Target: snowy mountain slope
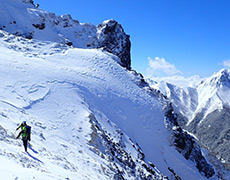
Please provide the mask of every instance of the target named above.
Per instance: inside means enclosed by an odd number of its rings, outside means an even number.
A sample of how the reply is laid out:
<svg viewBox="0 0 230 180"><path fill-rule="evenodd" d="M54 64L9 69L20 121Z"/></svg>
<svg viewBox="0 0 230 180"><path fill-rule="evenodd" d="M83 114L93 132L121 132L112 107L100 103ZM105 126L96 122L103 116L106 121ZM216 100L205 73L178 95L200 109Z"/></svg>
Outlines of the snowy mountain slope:
<svg viewBox="0 0 230 180"><path fill-rule="evenodd" d="M160 93L155 93L142 78L137 77L133 71L126 71L131 69L130 56L130 42L122 27L115 20L108 20L97 26L89 24L84 24L72 19L70 15L59 16L39 9L35 6L32 0L1 0L0 10L3 15L0 19L0 28L8 32L0 31L0 73L3 78L0 87L1 94L0 99L3 120L0 125L2 142L1 157L9 166L17 164L31 169L38 179L160 179L165 179L164 175L171 179L187 178L198 179L206 179L205 176L215 178L213 169L202 156L200 149L192 137L182 130L178 125L172 109L162 111L163 105L168 103L162 101ZM16 133L11 131L24 119L33 126L33 139L29 154L23 154L21 142L14 139ZM31 179L32 177L19 174L21 168L11 172L14 179L25 178Z"/></svg>
<svg viewBox="0 0 230 180"><path fill-rule="evenodd" d="M153 87L161 90L171 101L176 112L178 117L187 121L179 121L182 126L190 132L194 134L201 144L210 150L217 158L221 160L224 165L229 168L229 145L228 141L229 131L229 107L230 75L230 71L226 69L223 69L216 73L212 76L204 80L196 87L186 87L186 86L182 88L171 84L162 82L160 83L154 82Z"/></svg>
<svg viewBox="0 0 230 180"><path fill-rule="evenodd" d="M97 74L95 67L99 58L107 58L114 63L110 55L94 51L74 50L73 54L69 56L64 54L60 61L57 61L58 54L47 62L44 56L43 59L31 59L25 58L22 54L13 52L3 48L1 51L1 59L3 63L1 65L1 77L5 77L2 81L2 91L1 103L3 108L2 113L6 120L6 124L1 124L2 128L3 134L9 133L9 139L2 137L7 142L14 144L14 140L9 132L15 129L16 124L14 122L10 129L5 130L4 128L9 126L9 120L19 123L24 119L33 126L33 146L35 154L31 154L33 163L26 162L27 157L22 155L24 160L20 158L23 147L17 148L13 148L13 152L8 152L8 149L2 149L2 154L8 156L12 154L17 161L24 166L33 167L38 170L54 174L59 173L60 177L54 176L54 179L63 179L65 175L69 177L69 173L73 172L73 177L69 179L80 179L84 177L87 179L107 179L116 173L107 168L108 164L104 165L97 162L100 158L88 149L91 147L87 145L91 139L90 138L92 134L90 119L89 117L92 113L87 105L85 105L84 100L78 94L79 89L72 79L84 78L87 77L89 86L94 85L88 81L94 81L89 72L93 70L94 74ZM87 65L91 63L90 58L96 62L90 66L91 70L81 61L85 60ZM110 123L109 129L113 129L110 132L119 130ZM73 161L80 161L80 163L70 162L66 159L67 157ZM78 51L78 60L76 63L76 55L75 51ZM102 169L106 172L97 175ZM52 172L58 167L59 171ZM80 62L81 66L74 66ZM95 82L99 78L95 75ZM43 48L48 49L45 45ZM88 175L85 171L90 172ZM94 60L91 56L95 56ZM18 142L17 145L22 144ZM50 178L46 175L48 180Z"/></svg>
<svg viewBox="0 0 230 180"><path fill-rule="evenodd" d="M93 25L89 23L80 23L69 15L56 16L54 13L47 12L37 8L32 1L14 0L0 0L0 10L1 14L0 19L0 29L1 29L18 36L22 36L29 39L33 39L49 41L65 44L79 48L100 48L106 51L114 54L118 56L121 60L121 64L128 69L132 68L131 67L130 52L130 42L129 37L124 31L121 25L114 20L108 20L97 26Z"/></svg>
<svg viewBox="0 0 230 180"><path fill-rule="evenodd" d="M168 141L169 135L164 123L164 115L161 104L158 99L151 96L133 82L133 76L113 60L118 58L113 55L96 50L70 48L56 43L28 40L1 32L0 44L0 72L2 77L0 87L1 119L0 126L1 144L0 154L1 161L6 163L6 166L0 168L3 178L30 179L34 177L38 179L106 179L110 178L119 179L151 178L164 179L161 173L173 180L173 176L169 168L174 170L183 180L189 177L193 179L207 179L198 172L192 161L187 161ZM29 150L29 154L24 154L21 141L13 139L16 134L14 130L25 119L32 127L32 146ZM156 168L151 167L148 162L152 162ZM6 167L15 167L15 169L6 170ZM29 51L25 51L26 47L32 47ZM27 174L28 168L31 173Z"/></svg>
<svg viewBox="0 0 230 180"><path fill-rule="evenodd" d="M197 108L198 109L208 109L207 114L208 114L217 109L221 110L222 109L224 105L229 106L230 104L230 98L229 94L230 90L230 71L225 69L221 70L212 76L202 83L197 89L197 90L199 94L199 100L198 98L199 104ZM212 103L209 102L211 101Z"/></svg>
<svg viewBox="0 0 230 180"><path fill-rule="evenodd" d="M215 153L217 157L225 163L228 168L230 164L229 148L229 144L228 139L230 127L229 124L229 110L230 100L229 96L230 90L230 74L229 70L223 69L216 73L201 84L197 89L199 96L199 104L195 112L194 111L193 119L190 120L187 127L191 132L196 133L197 136L204 145L208 147L211 151Z"/></svg>
<svg viewBox="0 0 230 180"><path fill-rule="evenodd" d="M173 104L175 111L177 111L185 117L187 118L182 118L182 120L179 125L183 125L187 123L188 119L189 119L192 117L193 113L196 109L198 102L198 94L195 88L191 87L179 87L175 85L162 81L158 82L160 83L156 83L150 87L159 90L170 99Z"/></svg>

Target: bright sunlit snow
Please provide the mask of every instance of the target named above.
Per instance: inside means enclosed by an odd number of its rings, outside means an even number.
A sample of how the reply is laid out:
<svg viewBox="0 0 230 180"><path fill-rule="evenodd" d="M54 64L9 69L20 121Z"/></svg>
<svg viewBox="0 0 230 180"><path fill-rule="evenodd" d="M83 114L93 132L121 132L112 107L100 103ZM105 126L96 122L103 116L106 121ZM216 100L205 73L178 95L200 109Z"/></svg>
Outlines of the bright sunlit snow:
<svg viewBox="0 0 230 180"><path fill-rule="evenodd" d="M106 175L113 174L108 168L108 162L90 150L90 142L92 134L90 119L92 114L106 131L117 141L116 131L119 129L141 147L146 156L146 160L153 162L164 175L169 175L168 166L173 167L182 178L187 176L205 180L194 167L193 163L185 160L174 148L169 146L168 135L164 123L164 117L160 103L137 86L132 80L131 74L114 61L115 56L96 50L89 50L72 48L66 49L54 43L38 42L31 40L26 42L21 38L2 34L0 53L0 71L1 75L0 98L2 116L1 125L1 134L7 137L4 141L0 141L1 145L0 153L1 162L5 162L1 168L2 176L6 178L9 173L16 179L32 178L41 179L62 179L66 178L75 179L107 179L104 170L108 171ZM28 154L23 153L22 142L13 138L16 134L15 129L24 119L32 128L32 139ZM129 141L124 139L129 154L135 159L136 153ZM27 47L38 46L25 54L14 50L25 48L25 42ZM4 164L18 168L11 168L5 171L6 167ZM52 55L46 55L40 52L45 52ZM30 173L25 174L28 168Z"/></svg>

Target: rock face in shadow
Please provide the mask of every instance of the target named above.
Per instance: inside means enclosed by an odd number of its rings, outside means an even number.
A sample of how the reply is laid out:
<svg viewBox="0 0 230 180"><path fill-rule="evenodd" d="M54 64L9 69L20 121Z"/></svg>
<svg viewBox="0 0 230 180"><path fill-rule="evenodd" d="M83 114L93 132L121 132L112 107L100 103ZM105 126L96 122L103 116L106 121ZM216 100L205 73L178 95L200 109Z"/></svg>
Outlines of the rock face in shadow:
<svg viewBox="0 0 230 180"><path fill-rule="evenodd" d="M193 132L199 138L200 142L210 149L221 161L225 160L225 164L229 169L230 159L230 154L229 150L230 146L230 125L229 121L230 117L229 111L230 113L230 108L225 106L221 111L217 110L214 111L206 116L204 119L203 118L202 114L198 114L193 122L188 125L190 126L187 127L189 131ZM203 120L202 122L198 121L202 118Z"/></svg>
<svg viewBox="0 0 230 180"><path fill-rule="evenodd" d="M148 163L145 162L145 156L138 144L134 144L131 139L128 140L132 143L133 150L137 152L137 157L132 157L129 152L127 152L124 142L124 135L118 128L117 131L119 138L119 142L114 142L113 138L111 138L109 134L103 129L93 114L92 113L89 117L91 125L92 132L91 137L89 144L91 146L91 150L95 153L100 157L102 157L110 162L110 164L107 168L114 172L113 179L118 180L125 180L125 174L129 174L129 177L132 177L136 179L143 180L148 180L152 179L161 180L167 180L168 178L161 173L154 164L150 162ZM119 169L119 167L123 167L123 169Z"/></svg>
<svg viewBox="0 0 230 180"><path fill-rule="evenodd" d="M193 161L196 165L197 169L208 178L212 177L215 173L213 168L212 167L206 160L203 156L200 147L192 136L191 136L178 125L177 119L174 113L173 107L170 103L165 109L166 123L167 128L168 128L171 134L170 136L171 143L176 147L177 151L181 153L187 160L189 160Z"/></svg>
<svg viewBox="0 0 230 180"><path fill-rule="evenodd" d="M107 51L117 56L121 59L122 65L123 66L130 70L131 68L131 60L130 55L131 43L129 38L130 36L126 34L125 33L122 27L117 21L113 20L108 20L97 26L98 32L99 48L103 48L103 50Z"/></svg>
<svg viewBox="0 0 230 180"><path fill-rule="evenodd" d="M32 0L22 0L23 3L26 3L34 5L34 1Z"/></svg>

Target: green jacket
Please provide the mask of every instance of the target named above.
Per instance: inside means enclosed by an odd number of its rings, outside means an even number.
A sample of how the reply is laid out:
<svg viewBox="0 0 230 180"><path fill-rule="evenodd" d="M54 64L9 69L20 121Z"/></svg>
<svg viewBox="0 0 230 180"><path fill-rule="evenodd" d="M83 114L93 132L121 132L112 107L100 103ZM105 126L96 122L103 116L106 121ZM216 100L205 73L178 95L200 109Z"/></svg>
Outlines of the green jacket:
<svg viewBox="0 0 230 180"><path fill-rule="evenodd" d="M21 125L17 127L16 130L17 130L23 127L23 126L27 126L27 124L19 124Z"/></svg>
<svg viewBox="0 0 230 180"><path fill-rule="evenodd" d="M21 127L21 131L17 137L17 140L22 134L22 140L30 140L30 135L28 131L27 130L26 125L20 125L19 128Z"/></svg>
<svg viewBox="0 0 230 180"><path fill-rule="evenodd" d="M28 135L26 126L22 126L22 138L25 139Z"/></svg>

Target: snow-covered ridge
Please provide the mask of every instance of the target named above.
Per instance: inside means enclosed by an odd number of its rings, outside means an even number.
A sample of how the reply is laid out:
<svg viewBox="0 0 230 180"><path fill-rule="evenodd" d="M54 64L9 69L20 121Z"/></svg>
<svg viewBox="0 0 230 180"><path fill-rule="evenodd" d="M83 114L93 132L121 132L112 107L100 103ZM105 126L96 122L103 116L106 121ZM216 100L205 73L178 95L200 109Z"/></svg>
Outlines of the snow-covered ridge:
<svg viewBox="0 0 230 180"><path fill-rule="evenodd" d="M2 175L6 180L11 173L11 178L27 178L54 179L72 178L98 179L119 178L130 179L151 177L157 179L163 179L167 176L172 177L174 172L184 180L188 176L197 179L207 179L199 173L193 162L188 161L172 147L168 140L168 132L165 127L162 106L157 97L151 96L143 89L139 88L133 80L133 75L118 65L111 54L100 51L102 50L69 48L56 43L25 39L21 37L10 35L5 32L1 32L0 44L0 72L2 78L0 88L0 112L2 116L1 127L1 144L0 154L1 162L5 162L6 166L20 166L14 170L10 171L2 167ZM15 134L14 130L23 119L27 121L32 127L32 146L29 150L29 156L22 152L21 142L14 139ZM23 175L26 170L23 166L29 168L32 175ZM29 52L24 49L32 46Z"/></svg>
<svg viewBox="0 0 230 180"><path fill-rule="evenodd" d="M230 98L229 94L230 88L230 70L224 69L222 69L211 77L209 78L199 86L197 90L200 95L201 98L198 100L202 103L204 103L208 101L210 97L215 96L216 96L216 101L220 101L225 104L229 106L230 104Z"/></svg>
<svg viewBox="0 0 230 180"><path fill-rule="evenodd" d="M80 23L76 20L72 19L71 15L67 15L57 16L53 13L48 12L37 8L33 3L33 1L11 0L2 0L0 3L0 10L1 14L0 21L0 29L1 29L18 36L22 36L29 39L33 39L49 41L65 44L79 48L88 48L86 49L100 48L117 56L121 59L121 65L129 69L131 68L130 51L130 42L129 37L124 31L121 25L114 20L108 20L97 26L93 25L89 23Z"/></svg>
<svg viewBox="0 0 230 180"><path fill-rule="evenodd" d="M115 62L110 54L104 53L99 50L70 49L66 50L59 47L59 51L52 51L53 47L57 46L57 43L44 42L41 45L39 41L32 40L28 40L1 32L0 63L2 81L0 89L1 93L0 102L1 106L0 110L2 119L0 125L0 132L1 142L0 154L1 162L4 162L4 167L0 166L1 172L1 177L5 179L19 179L23 178L32 179L82 179L108 179L119 178L132 179L136 177L143 179L151 176L157 179L164 179L164 176L157 169L146 164L143 158L144 154L136 143L136 140L132 142L128 136L124 134L112 120L123 118L128 118L125 112L127 109L118 108L122 100L131 106L133 97L127 94L132 89L136 92L141 94L137 87L130 82L127 77L127 73ZM32 145L29 149L29 154L24 154L21 146L21 142L14 139L16 132L13 131L22 120L26 120L32 127ZM31 50L30 56L25 56L23 51L24 47L30 45L37 46ZM116 111L109 116L108 112L99 108L107 107ZM32 56L35 53L46 52L49 48L51 52L48 54L43 54ZM117 103L113 98L115 94L116 99L122 98ZM131 87L125 91L124 85ZM130 102L125 100L130 98ZM16 51L13 47L17 47ZM16 167L13 169L8 167ZM128 79L122 78L124 76Z"/></svg>

